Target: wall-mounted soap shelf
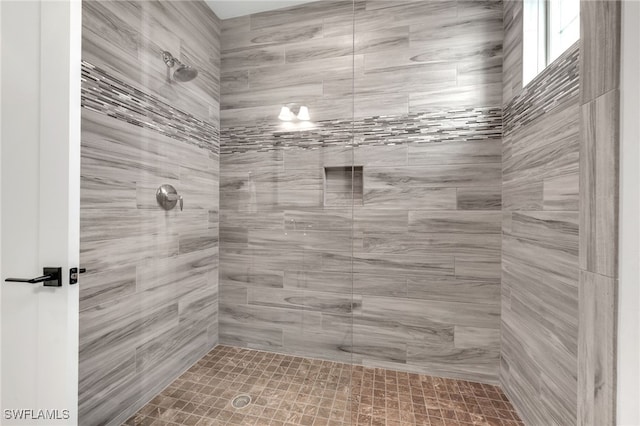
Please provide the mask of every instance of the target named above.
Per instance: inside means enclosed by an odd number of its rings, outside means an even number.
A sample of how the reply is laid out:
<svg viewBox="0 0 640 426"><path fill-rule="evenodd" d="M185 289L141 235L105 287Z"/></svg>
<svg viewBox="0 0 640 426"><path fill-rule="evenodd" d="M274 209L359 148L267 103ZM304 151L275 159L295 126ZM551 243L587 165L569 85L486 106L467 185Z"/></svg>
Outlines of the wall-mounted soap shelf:
<svg viewBox="0 0 640 426"><path fill-rule="evenodd" d="M363 205L363 166L342 166L338 167L324 167L324 206L329 207L347 207L353 205Z"/></svg>

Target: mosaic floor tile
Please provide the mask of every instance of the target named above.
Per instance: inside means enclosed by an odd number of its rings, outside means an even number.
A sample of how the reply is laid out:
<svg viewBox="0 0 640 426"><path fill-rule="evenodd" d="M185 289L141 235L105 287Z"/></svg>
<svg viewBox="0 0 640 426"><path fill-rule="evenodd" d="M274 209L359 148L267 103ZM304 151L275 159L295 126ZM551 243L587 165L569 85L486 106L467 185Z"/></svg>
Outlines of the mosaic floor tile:
<svg viewBox="0 0 640 426"><path fill-rule="evenodd" d="M289 425L328 426L351 425L396 426L421 425L438 426L461 425L518 426L523 424L507 398L497 386L359 366L224 346L217 346L127 421L124 425L184 425L201 426L224 425ZM245 408L237 409L232 406L231 401L239 395L248 395L252 401Z"/></svg>

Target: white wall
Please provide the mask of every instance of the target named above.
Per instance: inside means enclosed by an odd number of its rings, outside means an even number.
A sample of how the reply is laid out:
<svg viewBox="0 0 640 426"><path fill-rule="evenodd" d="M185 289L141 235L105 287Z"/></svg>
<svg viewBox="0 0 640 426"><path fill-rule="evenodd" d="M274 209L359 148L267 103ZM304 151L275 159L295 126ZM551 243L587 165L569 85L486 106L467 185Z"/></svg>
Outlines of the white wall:
<svg viewBox="0 0 640 426"><path fill-rule="evenodd" d="M617 424L622 425L640 425L640 224L640 63L640 2L633 0L623 1L622 21L621 129L620 164L620 254L618 333Z"/></svg>

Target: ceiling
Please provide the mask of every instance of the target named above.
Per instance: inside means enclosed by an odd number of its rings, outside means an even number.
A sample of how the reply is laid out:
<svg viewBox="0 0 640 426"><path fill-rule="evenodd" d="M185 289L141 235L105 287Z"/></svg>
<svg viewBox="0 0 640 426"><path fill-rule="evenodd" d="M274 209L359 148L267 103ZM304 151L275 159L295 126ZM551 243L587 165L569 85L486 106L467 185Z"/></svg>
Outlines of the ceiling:
<svg viewBox="0 0 640 426"><path fill-rule="evenodd" d="M294 6L299 4L308 3L315 0L205 0L208 5L216 14L221 19L225 19L278 9Z"/></svg>

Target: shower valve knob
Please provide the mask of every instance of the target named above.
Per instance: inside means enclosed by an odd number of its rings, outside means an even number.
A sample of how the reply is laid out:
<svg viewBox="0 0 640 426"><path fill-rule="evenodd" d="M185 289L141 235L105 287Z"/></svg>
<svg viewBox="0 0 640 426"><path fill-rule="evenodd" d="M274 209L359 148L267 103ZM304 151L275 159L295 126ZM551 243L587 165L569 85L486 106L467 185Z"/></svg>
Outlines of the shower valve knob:
<svg viewBox="0 0 640 426"><path fill-rule="evenodd" d="M183 209L183 198L172 185L168 184L162 184L158 189L156 193L156 199L159 206L166 210L171 210L179 203L181 212Z"/></svg>

